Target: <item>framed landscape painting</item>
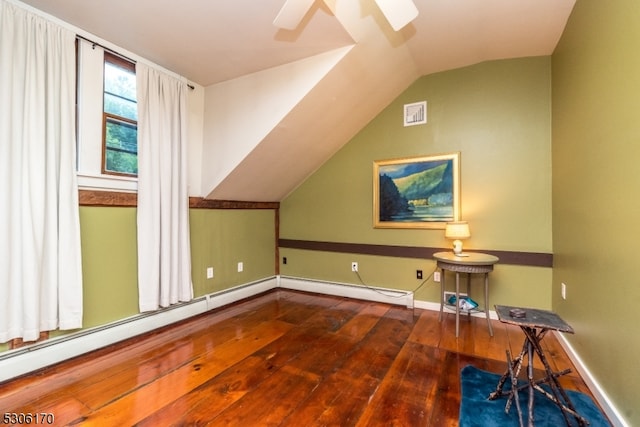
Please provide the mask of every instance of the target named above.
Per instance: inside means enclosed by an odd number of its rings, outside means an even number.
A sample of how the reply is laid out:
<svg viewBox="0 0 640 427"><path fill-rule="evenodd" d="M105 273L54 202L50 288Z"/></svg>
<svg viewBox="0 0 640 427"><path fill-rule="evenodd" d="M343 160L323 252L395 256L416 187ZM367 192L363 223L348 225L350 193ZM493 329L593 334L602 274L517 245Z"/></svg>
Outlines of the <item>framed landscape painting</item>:
<svg viewBox="0 0 640 427"><path fill-rule="evenodd" d="M458 221L460 216L460 152L455 153L378 161L374 161L373 182L374 192L373 196L374 228L424 228L443 229L447 222Z"/></svg>

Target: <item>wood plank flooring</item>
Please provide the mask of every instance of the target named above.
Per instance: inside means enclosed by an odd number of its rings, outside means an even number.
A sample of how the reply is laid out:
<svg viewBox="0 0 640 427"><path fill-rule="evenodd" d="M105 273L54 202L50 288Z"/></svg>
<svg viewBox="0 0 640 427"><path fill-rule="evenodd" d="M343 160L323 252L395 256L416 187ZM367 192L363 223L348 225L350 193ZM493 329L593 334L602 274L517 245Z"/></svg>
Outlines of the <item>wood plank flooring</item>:
<svg viewBox="0 0 640 427"><path fill-rule="evenodd" d="M5 413L52 413L55 417L55 425L144 426L457 426L460 400L459 372L467 364L501 374L505 368L505 349L519 353L524 337L518 328L493 321L494 337L489 336L485 318L461 318L460 338L455 339L455 316L449 313L441 323L436 312L285 290L276 290L57 365L0 385L0 416ZM550 363L557 370L573 367L556 338L550 333L543 341ZM561 379L564 387L589 393L586 385L574 371Z"/></svg>

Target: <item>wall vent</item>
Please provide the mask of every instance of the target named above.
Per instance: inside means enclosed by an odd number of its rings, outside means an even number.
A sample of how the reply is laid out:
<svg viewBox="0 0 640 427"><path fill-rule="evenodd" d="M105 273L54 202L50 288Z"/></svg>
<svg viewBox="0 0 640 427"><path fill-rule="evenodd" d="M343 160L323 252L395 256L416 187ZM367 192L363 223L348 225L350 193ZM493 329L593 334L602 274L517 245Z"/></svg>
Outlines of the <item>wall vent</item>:
<svg viewBox="0 0 640 427"><path fill-rule="evenodd" d="M423 102L418 102L404 105L404 127L418 125L427 123L427 105L426 101L421 101Z"/></svg>

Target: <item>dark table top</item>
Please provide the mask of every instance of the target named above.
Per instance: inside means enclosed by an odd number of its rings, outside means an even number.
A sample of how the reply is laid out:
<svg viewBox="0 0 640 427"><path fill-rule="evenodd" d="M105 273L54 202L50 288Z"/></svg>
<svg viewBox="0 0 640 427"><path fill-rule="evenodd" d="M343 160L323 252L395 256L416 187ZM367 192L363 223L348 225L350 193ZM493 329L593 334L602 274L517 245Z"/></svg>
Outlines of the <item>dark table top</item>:
<svg viewBox="0 0 640 427"><path fill-rule="evenodd" d="M496 305L495 307L499 320L504 323L516 325L522 327L539 328L559 331L574 334L574 329L555 313L551 311L530 308ZM512 317L510 311L515 309L525 311L525 317Z"/></svg>

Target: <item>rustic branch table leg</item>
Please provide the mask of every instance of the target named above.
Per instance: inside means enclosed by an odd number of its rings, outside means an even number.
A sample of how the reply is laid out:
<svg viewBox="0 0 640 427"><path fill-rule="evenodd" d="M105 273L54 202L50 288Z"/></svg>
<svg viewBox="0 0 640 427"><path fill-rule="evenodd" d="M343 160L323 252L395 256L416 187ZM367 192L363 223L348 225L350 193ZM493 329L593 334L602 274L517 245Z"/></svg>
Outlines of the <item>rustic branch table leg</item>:
<svg viewBox="0 0 640 427"><path fill-rule="evenodd" d="M527 348L528 362L527 371L529 395L528 398L528 427L534 427L534 398L533 361L532 359L533 355L533 346L530 340L527 340Z"/></svg>
<svg viewBox="0 0 640 427"><path fill-rule="evenodd" d="M517 375L518 374L514 375L513 364L509 350L507 350L506 353L508 365L508 371L511 377L511 393L509 399L505 408L505 412L509 413L510 403L513 399L515 403L518 416L519 426L523 427L522 411L520 405L518 391L518 380Z"/></svg>
<svg viewBox="0 0 640 427"><path fill-rule="evenodd" d="M510 366L508 361L508 366L506 372L502 376L499 381L495 391L489 395L489 400L494 400L504 395L503 392L503 388L505 383L508 378L518 377L526 352L526 341L519 355L516 359L512 360Z"/></svg>
<svg viewBox="0 0 640 427"><path fill-rule="evenodd" d="M569 397L560 384L558 378L562 375L569 373L572 370L568 369L558 374L554 373L549 364L541 346L541 340L548 330L543 330L538 333L533 329L525 332L529 341L531 341L536 353L545 367L546 375L542 380L536 382L536 389L540 391L558 405L568 426L572 425L571 424L567 415L571 415L575 418L579 425L584 426L589 424L585 418L579 415ZM551 395L539 386L537 384L543 382L548 383L553 395Z"/></svg>

